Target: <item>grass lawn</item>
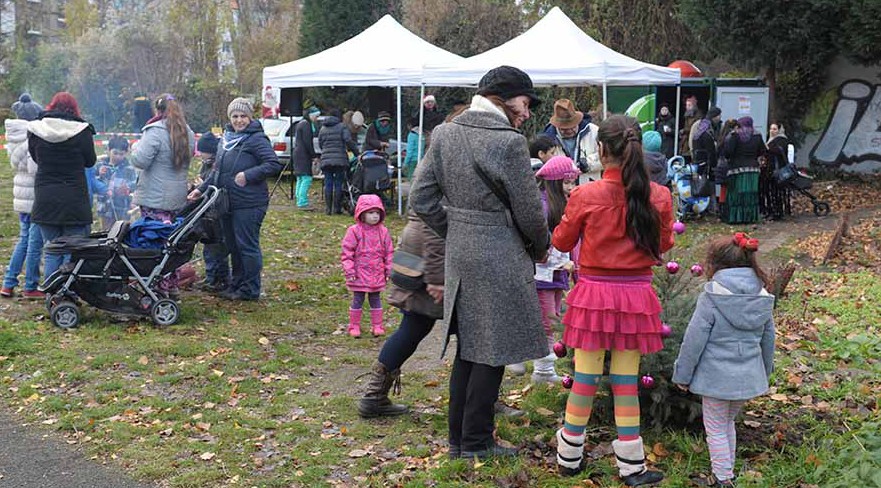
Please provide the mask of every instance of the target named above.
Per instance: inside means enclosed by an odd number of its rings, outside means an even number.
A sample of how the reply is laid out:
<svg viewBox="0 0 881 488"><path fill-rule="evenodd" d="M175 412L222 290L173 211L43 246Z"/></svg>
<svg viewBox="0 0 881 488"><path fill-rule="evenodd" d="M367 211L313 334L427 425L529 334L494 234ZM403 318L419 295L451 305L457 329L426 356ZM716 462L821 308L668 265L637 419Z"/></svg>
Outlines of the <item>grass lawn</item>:
<svg viewBox="0 0 881 488"><path fill-rule="evenodd" d="M404 400L414 413L394 420L362 421L354 406L364 380L358 378L374 361L383 340L366 337L356 341L343 335L349 301L338 262L339 244L350 218L298 212L278 193L263 226L265 298L257 303L230 303L196 292L184 293L181 323L158 329L147 320L121 320L86 306L81 328L65 333L53 327L41 303L0 300L0 401L35 428L55 431L96 461L121 466L137 478L175 487L255 486L264 487L315 486L481 486L526 487L619 486L608 444L615 434L612 426L590 423L589 467L580 478L562 479L556 475L551 439L565 406L566 392L562 387L529 387L527 378L506 378L502 399L527 411L523 418L498 421L498 437L524 448L519 458L478 463L446 459L446 402L449 359L432 358L404 366ZM749 404L738 422L740 487L824 487L881 486L881 418L878 405L881 388L881 278L871 271L819 267L800 270L778 309L778 351L772 393ZM670 430L644 432L652 462L668 474L664 486L689 486L689 477L710 471L707 452L701 433ZM11 171L4 152L0 157L0 252L5 265L18 233L17 219L11 208ZM730 230L717 224L697 224L680 241L680 257L696 253L707 235ZM394 214L387 222L394 236L399 234L404 222ZM772 255L798 256L789 241ZM387 307L386 318L393 330L399 315ZM559 369L568 369L568 360L560 360Z"/></svg>

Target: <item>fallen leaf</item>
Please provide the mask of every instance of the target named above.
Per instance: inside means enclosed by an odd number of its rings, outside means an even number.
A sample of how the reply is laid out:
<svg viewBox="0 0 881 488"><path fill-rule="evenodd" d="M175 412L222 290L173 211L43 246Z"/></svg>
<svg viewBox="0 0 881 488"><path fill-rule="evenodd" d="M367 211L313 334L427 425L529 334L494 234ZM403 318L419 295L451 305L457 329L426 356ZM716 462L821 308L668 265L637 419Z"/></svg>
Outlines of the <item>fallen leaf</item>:
<svg viewBox="0 0 881 488"><path fill-rule="evenodd" d="M200 455L200 459L205 460L203 461L208 461L212 459L216 456L216 454L212 452L205 452Z"/></svg>
<svg viewBox="0 0 881 488"><path fill-rule="evenodd" d="M299 291L300 287L300 286L297 281L290 280L286 282L285 287L288 291L294 292Z"/></svg>
<svg viewBox="0 0 881 488"><path fill-rule="evenodd" d="M769 397L773 400L776 401L786 402L788 400L788 396L784 394L780 394L779 393L775 394L773 394Z"/></svg>
<svg viewBox="0 0 881 488"><path fill-rule="evenodd" d="M436 387L439 385L438 381L429 381L423 384L424 387Z"/></svg>
<svg viewBox="0 0 881 488"><path fill-rule="evenodd" d="M539 415L546 416L554 416L555 414L554 412L548 409L543 407L540 407L535 410Z"/></svg>
<svg viewBox="0 0 881 488"><path fill-rule="evenodd" d="M656 456L660 457L664 457L669 456L669 452L662 443L655 443L653 446L652 451Z"/></svg>
<svg viewBox="0 0 881 488"><path fill-rule="evenodd" d="M369 452L363 449L354 449L348 453L348 456L352 458L359 458L367 456Z"/></svg>
<svg viewBox="0 0 881 488"><path fill-rule="evenodd" d="M747 420L742 423L747 426L753 428L757 428L761 427L762 424L757 421Z"/></svg>
<svg viewBox="0 0 881 488"><path fill-rule="evenodd" d="M218 370L214 369L216 370L212 370L212 372L215 376L220 377L221 377L225 374L223 373L225 372Z"/></svg>
<svg viewBox="0 0 881 488"><path fill-rule="evenodd" d="M146 365L149 364L149 359L145 356L140 356L140 357L137 361L138 363L142 365Z"/></svg>
<svg viewBox="0 0 881 488"><path fill-rule="evenodd" d="M270 344L270 340L268 338L264 337L260 337L257 342L264 346L268 346Z"/></svg>

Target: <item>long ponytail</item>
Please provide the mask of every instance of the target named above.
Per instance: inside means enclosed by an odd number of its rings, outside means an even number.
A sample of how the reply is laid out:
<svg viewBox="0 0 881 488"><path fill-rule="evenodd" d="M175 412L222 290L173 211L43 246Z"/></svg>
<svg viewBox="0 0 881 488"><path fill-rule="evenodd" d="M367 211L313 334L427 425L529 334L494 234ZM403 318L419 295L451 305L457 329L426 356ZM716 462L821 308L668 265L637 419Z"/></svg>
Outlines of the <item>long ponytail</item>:
<svg viewBox="0 0 881 488"><path fill-rule="evenodd" d="M626 235L641 249L648 253L654 258L660 260L660 216L658 211L651 203L651 186L649 176L644 163L640 129L636 120L630 117L618 115L605 119L599 126L598 139L612 158L620 162L623 182L627 201L626 224Z"/></svg>
<svg viewBox="0 0 881 488"><path fill-rule="evenodd" d="M169 134L173 166L177 169L188 167L190 163L192 155L190 150L188 128L182 108L175 98L169 94L163 94L156 100L155 105L156 111L166 120L166 128Z"/></svg>

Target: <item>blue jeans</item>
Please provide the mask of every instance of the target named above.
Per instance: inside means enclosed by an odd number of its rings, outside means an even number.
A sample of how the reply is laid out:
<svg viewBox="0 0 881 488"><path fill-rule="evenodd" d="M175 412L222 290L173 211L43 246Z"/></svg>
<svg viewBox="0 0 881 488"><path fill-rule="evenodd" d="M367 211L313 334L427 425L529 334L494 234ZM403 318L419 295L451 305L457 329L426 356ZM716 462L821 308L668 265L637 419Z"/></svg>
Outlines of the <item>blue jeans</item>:
<svg viewBox="0 0 881 488"><path fill-rule="evenodd" d="M40 262L42 255L43 238L38 226L30 220L30 214L20 213L20 229L19 240L13 251L2 287L11 289L18 285L18 277L24 266L25 272L25 278L24 291L35 291L40 283Z"/></svg>
<svg viewBox="0 0 881 488"><path fill-rule="evenodd" d="M334 192L341 194L346 171L345 168L334 168L332 169L323 170L324 176L324 189L325 193Z"/></svg>
<svg viewBox="0 0 881 488"><path fill-rule="evenodd" d="M224 240L230 256L232 265L232 281L229 289L247 299L259 299L261 288L261 274L263 263L262 254L260 246L260 230L267 211L267 206L242 209L232 209L221 221L224 233Z"/></svg>
<svg viewBox="0 0 881 488"><path fill-rule="evenodd" d="M203 250L203 256L205 264L206 278L208 282L213 285L228 284L230 281L229 252L224 242L212 244L205 244Z"/></svg>
<svg viewBox="0 0 881 488"><path fill-rule="evenodd" d="M63 225L65 226L42 224L38 224L42 237L44 243L48 243L57 238L63 236L88 236L90 227L89 225ZM51 255L47 254L45 257L44 268L44 273L47 278L53 274L61 265L70 261L70 255Z"/></svg>

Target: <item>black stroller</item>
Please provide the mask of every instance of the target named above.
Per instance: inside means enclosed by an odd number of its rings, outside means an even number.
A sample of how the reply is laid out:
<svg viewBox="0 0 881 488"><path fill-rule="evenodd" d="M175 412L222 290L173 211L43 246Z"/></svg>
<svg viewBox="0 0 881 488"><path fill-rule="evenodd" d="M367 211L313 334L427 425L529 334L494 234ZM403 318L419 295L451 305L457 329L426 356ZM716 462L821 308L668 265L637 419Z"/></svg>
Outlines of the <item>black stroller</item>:
<svg viewBox="0 0 881 488"><path fill-rule="evenodd" d="M363 194L377 194L382 200L384 205L389 206L391 202L390 196L391 182L389 171L389 154L379 151L365 151L358 158L347 173L343 187L342 208L353 216L358 197Z"/></svg>
<svg viewBox="0 0 881 488"><path fill-rule="evenodd" d="M827 202L820 200L814 195L808 191L813 187L813 178L790 163L774 172L773 176L778 184L789 189L794 192L797 192L809 198L813 206L813 213L817 216L824 216L829 214L831 210L830 206Z"/></svg>
<svg viewBox="0 0 881 488"><path fill-rule="evenodd" d="M44 247L46 254L71 254L71 261L46 278L40 289L46 294L46 304L53 324L63 329L78 327L80 320L80 299L99 309L117 313L150 316L156 325L164 326L176 323L180 315L180 306L168 293L159 289L159 283L191 260L197 242L215 242L219 237L216 220L207 215L218 197L218 189L211 186L198 202L188 205L182 213L185 217L178 227L168 236L161 249L132 248L123 243L130 226L129 221L116 221L109 230L84 237L76 236L59 238Z"/></svg>

